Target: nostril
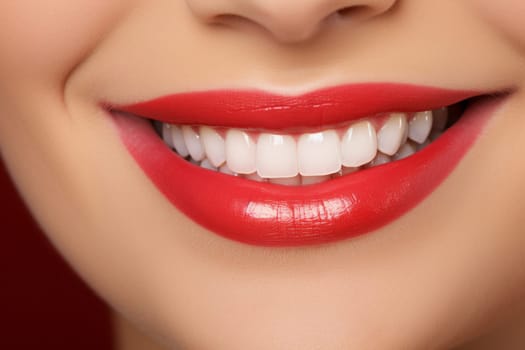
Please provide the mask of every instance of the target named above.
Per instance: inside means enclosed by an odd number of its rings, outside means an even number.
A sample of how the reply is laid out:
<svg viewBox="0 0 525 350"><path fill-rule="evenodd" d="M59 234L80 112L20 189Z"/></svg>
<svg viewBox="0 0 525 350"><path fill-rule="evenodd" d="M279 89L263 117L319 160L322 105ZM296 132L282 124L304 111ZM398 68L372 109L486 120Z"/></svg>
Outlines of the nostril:
<svg viewBox="0 0 525 350"><path fill-rule="evenodd" d="M229 26L231 27L236 26L240 24L245 24L250 21L246 18L242 16L234 14L222 14L211 17L208 22L212 24L219 25Z"/></svg>
<svg viewBox="0 0 525 350"><path fill-rule="evenodd" d="M204 0L187 0L191 10L199 17L200 21L210 25L215 25L241 31L245 29L262 29L277 40L284 43L304 42L312 38L327 27L340 21L346 23L358 23L387 12L398 0L310 0L303 2L299 1L275 0L218 0L214 1Z"/></svg>
<svg viewBox="0 0 525 350"><path fill-rule="evenodd" d="M350 17L357 17L365 13L370 11L369 7L365 5L353 5L355 6L350 6L339 9L336 13L339 17L345 18Z"/></svg>

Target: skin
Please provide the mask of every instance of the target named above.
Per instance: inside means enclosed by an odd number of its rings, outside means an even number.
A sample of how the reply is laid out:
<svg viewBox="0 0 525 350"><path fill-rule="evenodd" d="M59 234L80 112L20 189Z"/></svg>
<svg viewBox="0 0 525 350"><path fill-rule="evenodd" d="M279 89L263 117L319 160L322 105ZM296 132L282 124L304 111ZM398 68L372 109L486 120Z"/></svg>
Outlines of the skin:
<svg viewBox="0 0 525 350"><path fill-rule="evenodd" d="M524 223L525 163L517 152L525 148L525 30L522 24L525 8L522 0L336 0L176 0L139 0L87 1L50 0L35 2L0 2L0 151L24 199L56 247L91 286L134 326L118 321L122 349L161 346L176 349L464 349L524 348L525 338L518 330L525 326L525 248ZM175 209L147 179L124 148L112 123L97 105L102 99L122 104L178 92L220 88L255 88L284 93L298 93L331 85L376 81L405 82L450 88L489 90L513 88L514 92L452 175L428 198L402 218L371 234L334 244L303 248L273 249L253 247L229 241L199 227ZM136 326L152 340L139 340ZM333 14L346 7L341 17Z"/></svg>

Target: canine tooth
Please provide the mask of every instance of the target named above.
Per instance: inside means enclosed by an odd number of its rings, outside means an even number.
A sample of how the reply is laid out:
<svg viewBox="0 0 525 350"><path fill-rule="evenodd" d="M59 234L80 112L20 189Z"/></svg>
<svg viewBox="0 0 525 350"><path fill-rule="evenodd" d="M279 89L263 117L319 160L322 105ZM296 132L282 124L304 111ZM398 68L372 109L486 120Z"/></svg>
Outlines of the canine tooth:
<svg viewBox="0 0 525 350"><path fill-rule="evenodd" d="M340 142L337 133L333 130L329 130L320 132L304 134L299 137L297 144L297 154L299 173L305 176L318 176L331 174L339 171L341 167Z"/></svg>
<svg viewBox="0 0 525 350"><path fill-rule="evenodd" d="M420 144L424 143L429 135L432 128L433 122L433 116L431 111L417 112L410 121L409 126L408 137L412 140Z"/></svg>
<svg viewBox="0 0 525 350"><path fill-rule="evenodd" d="M174 148L174 146L171 131L171 125L166 123L162 123L162 136L163 140L170 148Z"/></svg>
<svg viewBox="0 0 525 350"><path fill-rule="evenodd" d="M406 115L403 113L393 113L388 120L383 126L378 133L377 137L378 141L378 150L390 156L395 154L403 142L407 133L407 127Z"/></svg>
<svg viewBox="0 0 525 350"><path fill-rule="evenodd" d="M433 111L433 124L432 129L440 131L444 130L448 121L448 108L444 107Z"/></svg>
<svg viewBox="0 0 525 350"><path fill-rule="evenodd" d="M205 152L200 139L200 135L194 131L192 127L186 125L182 127L182 131L185 143L190 155L194 160L198 161L202 160L205 156Z"/></svg>
<svg viewBox="0 0 525 350"><path fill-rule="evenodd" d="M283 178L272 178L267 181L273 184L276 184L288 186L296 186L301 184L301 177L299 176L293 176L295 177Z"/></svg>
<svg viewBox="0 0 525 350"><path fill-rule="evenodd" d="M303 176L302 179L302 185L310 185L320 183L331 179L331 176L329 175L325 175L323 176Z"/></svg>
<svg viewBox="0 0 525 350"><path fill-rule="evenodd" d="M210 170L217 171L218 169L211 163L209 159L205 158L205 159L201 161L200 166L203 168Z"/></svg>
<svg viewBox="0 0 525 350"><path fill-rule="evenodd" d="M408 157L412 155L416 152L416 147L412 144L408 142L401 146L401 147L397 153L391 158L394 160L399 160Z"/></svg>
<svg viewBox="0 0 525 350"><path fill-rule="evenodd" d="M295 177L298 173L297 158L297 148L296 143L292 136L262 133L259 137L256 152L256 158L257 172L261 177L268 178Z"/></svg>
<svg viewBox="0 0 525 350"><path fill-rule="evenodd" d="M371 123L367 121L364 121L353 125L347 130L343 137L341 145L342 151L342 164L347 167L358 167L371 161L375 156L377 152L377 139L376 132Z"/></svg>
<svg viewBox="0 0 525 350"><path fill-rule="evenodd" d="M182 131L179 127L175 125L171 125L171 132L172 140L174 147L176 151L180 156L184 158L188 156L189 152L186 146L186 145Z"/></svg>
<svg viewBox="0 0 525 350"><path fill-rule="evenodd" d="M212 164L217 167L221 166L225 162L226 158L225 153L225 142L221 135L216 131L209 127L201 127L200 132L202 143L207 157Z"/></svg>
<svg viewBox="0 0 525 350"><path fill-rule="evenodd" d="M256 172L256 145L248 134L239 130L231 129L226 133L225 150L226 161L231 170L232 168L236 173L243 174L250 174Z"/></svg>

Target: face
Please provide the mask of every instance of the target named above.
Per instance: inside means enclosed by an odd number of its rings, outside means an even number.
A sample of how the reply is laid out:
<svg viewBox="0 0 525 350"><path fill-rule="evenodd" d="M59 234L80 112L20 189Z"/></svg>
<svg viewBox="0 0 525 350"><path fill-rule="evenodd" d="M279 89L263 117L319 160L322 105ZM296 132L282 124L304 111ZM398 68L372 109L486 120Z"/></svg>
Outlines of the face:
<svg viewBox="0 0 525 350"><path fill-rule="evenodd" d="M509 330L525 291L524 179L525 119L525 30L522 24L525 8L523 1L351 0L276 1L272 0L84 1L51 0L36 2L3 2L0 6L0 148L3 159L27 203L53 243L79 273L114 308L173 349L234 349L451 348ZM444 113L447 106L448 128L440 126ZM346 141L357 152L341 151ZM206 165L223 173L202 169Z"/></svg>

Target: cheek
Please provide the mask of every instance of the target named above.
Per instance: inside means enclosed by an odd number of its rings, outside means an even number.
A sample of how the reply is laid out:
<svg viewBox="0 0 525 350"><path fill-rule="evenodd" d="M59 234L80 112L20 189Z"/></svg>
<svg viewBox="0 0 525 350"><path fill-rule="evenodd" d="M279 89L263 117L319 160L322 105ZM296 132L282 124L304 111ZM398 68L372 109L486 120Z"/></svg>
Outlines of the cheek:
<svg viewBox="0 0 525 350"><path fill-rule="evenodd" d="M73 1L66 0L49 0L45 1L0 1L0 21L2 28L0 36L0 76L4 77L3 81L18 81L25 78L49 82L50 77L54 80L63 80L67 75L82 59L89 52L104 33L109 30L119 14L124 8L125 0L100 1L80 0Z"/></svg>
<svg viewBox="0 0 525 350"><path fill-rule="evenodd" d="M525 27L524 23L525 19L525 0L471 0L475 7L477 7L479 11L485 19L489 21L491 25L495 26L503 32L505 36L510 38L522 48L525 49Z"/></svg>

